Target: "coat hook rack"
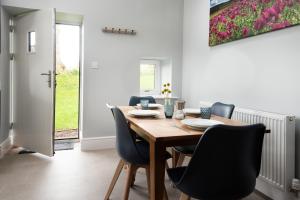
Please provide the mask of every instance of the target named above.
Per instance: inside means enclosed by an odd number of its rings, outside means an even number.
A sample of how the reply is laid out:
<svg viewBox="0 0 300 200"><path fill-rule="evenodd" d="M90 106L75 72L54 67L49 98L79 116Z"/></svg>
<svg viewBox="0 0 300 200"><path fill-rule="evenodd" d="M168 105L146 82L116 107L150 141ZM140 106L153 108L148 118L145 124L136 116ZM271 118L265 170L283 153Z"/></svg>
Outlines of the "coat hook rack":
<svg viewBox="0 0 300 200"><path fill-rule="evenodd" d="M111 28L105 27L101 30L105 33L110 33L121 34L132 35L136 35L137 33L135 30L131 29L127 29L115 28Z"/></svg>

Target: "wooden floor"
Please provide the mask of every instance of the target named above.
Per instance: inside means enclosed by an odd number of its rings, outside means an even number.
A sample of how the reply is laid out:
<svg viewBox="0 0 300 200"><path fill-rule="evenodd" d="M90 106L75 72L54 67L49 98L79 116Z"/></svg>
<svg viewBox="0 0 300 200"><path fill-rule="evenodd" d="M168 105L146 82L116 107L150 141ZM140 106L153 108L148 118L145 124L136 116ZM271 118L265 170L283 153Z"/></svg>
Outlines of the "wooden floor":
<svg viewBox="0 0 300 200"><path fill-rule="evenodd" d="M115 150L94 151L86 152L81 152L78 147L74 150L68 151L61 151L57 152L54 158L48 158L37 154L19 155L13 152L3 158L0 162L0 199L7 200L98 200L102 200L105 194L116 167L119 159ZM147 182L144 170L139 170L136 177L135 186L131 189L129 199L136 200L144 200L148 199L147 191ZM121 199L125 183L125 174L123 171L120 177L111 196L112 200ZM179 199L180 194L176 189L171 187L168 178L166 178L166 187L170 199ZM247 200L264 200L255 193L244 199Z"/></svg>

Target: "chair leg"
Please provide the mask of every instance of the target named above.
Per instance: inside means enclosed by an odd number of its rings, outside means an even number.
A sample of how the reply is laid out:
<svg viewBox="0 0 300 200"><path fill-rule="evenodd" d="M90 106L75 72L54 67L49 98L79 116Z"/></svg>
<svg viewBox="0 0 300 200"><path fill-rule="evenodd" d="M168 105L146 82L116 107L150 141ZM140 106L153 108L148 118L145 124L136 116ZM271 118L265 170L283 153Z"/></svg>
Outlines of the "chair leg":
<svg viewBox="0 0 300 200"><path fill-rule="evenodd" d="M172 149L172 168L174 168L178 165L177 164L179 157L180 153L178 152L173 148Z"/></svg>
<svg viewBox="0 0 300 200"><path fill-rule="evenodd" d="M123 168L125 164L123 160L120 160L115 172L115 173L109 187L105 197L104 200L109 200L109 198L117 181Z"/></svg>
<svg viewBox="0 0 300 200"><path fill-rule="evenodd" d="M181 167L183 164L185 157L185 155L181 153L180 153L177 164L176 163L176 167Z"/></svg>
<svg viewBox="0 0 300 200"><path fill-rule="evenodd" d="M168 196L167 191L165 185L164 187L164 200L168 200Z"/></svg>
<svg viewBox="0 0 300 200"><path fill-rule="evenodd" d="M183 193L181 193L180 200L190 200L191 198L187 195Z"/></svg>
<svg viewBox="0 0 300 200"><path fill-rule="evenodd" d="M135 167L136 166L131 165L133 164L128 164L128 169L126 182L125 186L125 190L123 200L128 200L130 189L130 188L132 181L134 171Z"/></svg>
<svg viewBox="0 0 300 200"><path fill-rule="evenodd" d="M148 188L149 198L151 193L150 187L151 183L150 182L150 167L146 167L145 169L146 171L147 182Z"/></svg>
<svg viewBox="0 0 300 200"><path fill-rule="evenodd" d="M124 165L124 170L127 170L128 168L127 164Z"/></svg>
<svg viewBox="0 0 300 200"><path fill-rule="evenodd" d="M135 167L133 170L132 180L131 183L131 187L135 186L134 185L136 175L138 168L139 167Z"/></svg>
<svg viewBox="0 0 300 200"><path fill-rule="evenodd" d="M166 160L165 167L165 168L167 171L170 167L169 168L169 164Z"/></svg>

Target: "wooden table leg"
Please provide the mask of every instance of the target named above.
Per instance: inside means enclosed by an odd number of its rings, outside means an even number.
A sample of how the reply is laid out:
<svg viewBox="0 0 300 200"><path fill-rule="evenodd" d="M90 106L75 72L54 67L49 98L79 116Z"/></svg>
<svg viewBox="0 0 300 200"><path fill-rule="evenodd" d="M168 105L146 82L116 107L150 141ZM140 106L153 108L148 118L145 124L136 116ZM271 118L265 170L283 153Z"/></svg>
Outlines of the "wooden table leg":
<svg viewBox="0 0 300 200"><path fill-rule="evenodd" d="M152 200L163 200L164 196L164 191L165 165L165 155L166 147L158 142L152 141L150 143L150 180L151 184L150 191L151 189L150 198Z"/></svg>

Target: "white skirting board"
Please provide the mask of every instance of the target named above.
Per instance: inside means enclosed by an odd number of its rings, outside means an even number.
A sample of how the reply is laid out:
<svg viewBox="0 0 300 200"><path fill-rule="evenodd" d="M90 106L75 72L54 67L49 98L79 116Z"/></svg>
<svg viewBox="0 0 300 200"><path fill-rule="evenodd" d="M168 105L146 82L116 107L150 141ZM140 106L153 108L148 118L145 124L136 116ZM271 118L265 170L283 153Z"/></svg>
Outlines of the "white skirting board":
<svg viewBox="0 0 300 200"><path fill-rule="evenodd" d="M0 159L9 151L12 146L12 140L10 136L7 138L7 139L0 144Z"/></svg>
<svg viewBox="0 0 300 200"><path fill-rule="evenodd" d="M115 148L115 144L116 138L115 136L108 136L104 137L100 137L86 138L82 138L81 141L81 150L84 151L95 150L99 150L110 149Z"/></svg>

